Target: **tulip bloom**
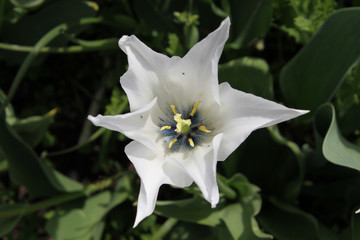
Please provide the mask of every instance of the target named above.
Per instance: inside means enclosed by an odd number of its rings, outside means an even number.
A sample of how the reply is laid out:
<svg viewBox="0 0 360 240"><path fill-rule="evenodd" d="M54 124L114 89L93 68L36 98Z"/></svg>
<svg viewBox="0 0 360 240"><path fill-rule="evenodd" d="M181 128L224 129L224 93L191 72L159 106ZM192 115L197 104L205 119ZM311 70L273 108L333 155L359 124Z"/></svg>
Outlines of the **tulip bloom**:
<svg viewBox="0 0 360 240"><path fill-rule="evenodd" d="M273 125L293 118L308 112L302 110L290 109L271 101L234 89L227 83L218 84L218 62L229 33L230 19L226 18L217 29L193 47L183 58L177 57L168 57L162 54L155 52L134 36L123 36L119 41L119 46L128 56L129 67L127 72L120 78L120 82L128 97L131 112L126 114L111 116L89 116L88 118L94 125L104 127L122 133L132 140L125 148L125 153L134 165L137 172L141 179L141 184L137 207L137 213L134 227L154 210L159 189L162 184L169 184L179 187L186 187L195 182L200 189L205 199L214 207L219 203L219 193L216 177L216 166L218 161L224 161L246 138L253 130Z"/></svg>

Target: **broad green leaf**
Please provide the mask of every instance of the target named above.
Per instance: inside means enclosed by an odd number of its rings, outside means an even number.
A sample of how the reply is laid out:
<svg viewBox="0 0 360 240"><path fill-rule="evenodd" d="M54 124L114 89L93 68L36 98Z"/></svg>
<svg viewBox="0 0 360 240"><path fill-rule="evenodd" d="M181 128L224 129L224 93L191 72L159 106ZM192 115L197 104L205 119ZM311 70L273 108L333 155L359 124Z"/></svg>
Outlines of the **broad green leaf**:
<svg viewBox="0 0 360 240"><path fill-rule="evenodd" d="M212 209L208 202L201 198L194 198L190 199L174 201L157 201L155 212L156 213L163 216L170 217L185 221L194 222L200 224L211 226L213 227L220 224L221 213L219 213L219 210L225 208L223 203L218 204L216 209Z"/></svg>
<svg viewBox="0 0 360 240"><path fill-rule="evenodd" d="M293 107L305 109L314 110L323 103L331 99L344 78L346 74L359 59L360 55L360 31L357 30L360 23L360 8L349 8L337 11L328 18L309 43L283 68L280 74L280 86L283 94L286 99Z"/></svg>
<svg viewBox="0 0 360 240"><path fill-rule="evenodd" d="M23 209L27 206L24 204L15 204L11 205L1 205L0 208L0 237L4 236L5 235L11 231L21 219L22 215L23 214L20 214L16 216L8 218L6 218L2 217L2 211L5 210L12 210L16 209L21 211L21 209Z"/></svg>
<svg viewBox="0 0 360 240"><path fill-rule="evenodd" d="M241 239L245 240L249 239L272 239L272 236L264 233L260 229L254 217L260 212L261 206L261 199L259 194L260 188L248 182L247 178L243 175L238 173L231 178L227 181L228 185L233 188L238 192L238 198L239 204L229 205L224 211L224 215L222 219L230 232L234 239ZM242 225L238 223L242 223Z"/></svg>
<svg viewBox="0 0 360 240"><path fill-rule="evenodd" d="M42 5L45 0L10 0L12 4L13 4L18 7L28 8L32 8L37 7L41 5Z"/></svg>
<svg viewBox="0 0 360 240"><path fill-rule="evenodd" d="M55 216L49 220L46 225L46 229L50 235L55 239L65 239L90 240L95 233L96 235L96 230L97 224L101 222L107 211L108 205L110 201L111 197L111 191L106 191L104 192L88 198L74 201L63 206L58 208Z"/></svg>
<svg viewBox="0 0 360 240"><path fill-rule="evenodd" d="M272 77L269 71L269 67L267 63L262 59L246 57L233 60L227 63L221 64L219 67L219 78L220 82L229 82L232 87L240 90L246 92L250 93L269 99L273 99L273 84Z"/></svg>
<svg viewBox="0 0 360 240"><path fill-rule="evenodd" d="M249 181L260 187L263 194L277 196L281 199L290 201L294 201L298 196L303 183L304 173L304 165L301 152L296 144L281 136L276 127L272 127L267 129L261 129L253 132L247 139L222 165L227 175L230 176L239 171L248 177Z"/></svg>
<svg viewBox="0 0 360 240"><path fill-rule="evenodd" d="M175 218L180 220L187 221L214 227L221 227L222 223L225 223L225 225L233 239L249 240L250 239L271 239L271 236L261 232L254 217L257 215L261 207L261 199L258 193L259 188L248 182L244 176L240 174L236 174L235 176L227 181L228 185L234 188L238 191L238 202L236 203L225 205L225 202L220 203L216 208L212 209L209 203L201 198L197 198L175 201L158 201L157 203L155 212L163 216Z"/></svg>
<svg viewBox="0 0 360 240"><path fill-rule="evenodd" d="M327 240L339 240L332 232L321 225L315 217L287 203L279 201L275 199L271 199L269 205L264 209L262 209L261 213L258 217L259 221L266 230L270 232L274 235L276 239L281 240Z"/></svg>
<svg viewBox="0 0 360 240"><path fill-rule="evenodd" d="M27 189L32 197L45 196L49 196L63 192L81 191L84 187L79 183L67 177L48 166L43 160L41 160L29 146L21 140L19 136L5 123L3 116L0 120L0 147L8 163L9 173L11 178L14 183L24 185Z"/></svg>
<svg viewBox="0 0 360 240"><path fill-rule="evenodd" d="M34 147L40 142L49 126L53 121L55 115L58 110L54 109L42 116L35 116L29 117L25 119L20 119L16 118L13 108L10 103L5 107L6 117L6 121L16 132L22 139L24 141L32 147ZM0 88L0 103L5 102L6 96Z"/></svg>
<svg viewBox="0 0 360 240"><path fill-rule="evenodd" d="M232 35L234 40L227 45L231 47L237 49L245 47L247 43L265 34L269 28L271 23L272 11L272 0L245 0L241 1L235 0L231 1L231 17L232 25L231 29Z"/></svg>
<svg viewBox="0 0 360 240"><path fill-rule="evenodd" d="M50 219L46 225L46 228L49 234L55 239L80 240L101 239L103 228L104 230L104 218L109 211L116 206L126 200L128 196L127 192L128 178L123 178L119 180L114 193L110 191L105 191L96 195L86 198L74 201L63 205L58 208L54 217Z"/></svg>
<svg viewBox="0 0 360 240"><path fill-rule="evenodd" d="M185 44L188 49L189 49L195 45L199 40L199 34L198 27L194 24L193 24L189 26L185 26L184 29Z"/></svg>
<svg viewBox="0 0 360 240"><path fill-rule="evenodd" d="M19 120L18 119L10 125L22 139L22 140L28 144L32 147L35 147L42 139L46 131L50 125L53 121L54 118L57 111L58 110L54 109L42 116L34 116Z"/></svg>
<svg viewBox="0 0 360 240"><path fill-rule="evenodd" d="M314 121L315 122L315 126L324 137L324 141L322 147L323 154L327 160L335 164L343 166L352 168L360 171L360 148L353 144L349 142L342 136L337 124L335 111L334 107L330 104L323 105L317 110Z"/></svg>
<svg viewBox="0 0 360 240"><path fill-rule="evenodd" d="M358 129L360 129L360 76L360 61L347 75L344 81L341 86L338 90L336 94L336 101L334 105L337 110L337 114L338 122L341 131L345 136L354 133Z"/></svg>

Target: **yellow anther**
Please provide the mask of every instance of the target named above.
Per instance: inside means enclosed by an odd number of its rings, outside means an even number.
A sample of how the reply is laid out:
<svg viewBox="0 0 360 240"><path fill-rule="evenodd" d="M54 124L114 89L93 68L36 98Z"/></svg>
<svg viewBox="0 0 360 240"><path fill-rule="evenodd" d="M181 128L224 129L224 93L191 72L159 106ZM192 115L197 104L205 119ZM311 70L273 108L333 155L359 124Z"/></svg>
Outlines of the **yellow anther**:
<svg viewBox="0 0 360 240"><path fill-rule="evenodd" d="M193 108L190 114L190 116L194 116L194 114L195 114L198 107L200 103L200 101L196 103Z"/></svg>
<svg viewBox="0 0 360 240"><path fill-rule="evenodd" d="M188 138L188 141L191 147L194 147L195 146L192 138Z"/></svg>
<svg viewBox="0 0 360 240"><path fill-rule="evenodd" d="M185 119L187 120L182 119L182 115L178 113L176 115L175 113L174 120L177 122L175 131L182 134L188 134L191 130L191 120L189 119Z"/></svg>
<svg viewBox="0 0 360 240"><path fill-rule="evenodd" d="M198 129L201 131L208 133L212 132L211 131L207 129L204 125L200 125L202 126L198 126Z"/></svg>
<svg viewBox="0 0 360 240"><path fill-rule="evenodd" d="M167 129L168 130L172 129L171 128L171 126L163 126L163 128L162 126L160 130L162 131Z"/></svg>
<svg viewBox="0 0 360 240"><path fill-rule="evenodd" d="M178 113L177 112L174 105L170 105L170 107L172 110L174 114L174 115Z"/></svg>
<svg viewBox="0 0 360 240"><path fill-rule="evenodd" d="M173 138L175 139L171 140L168 147L169 147L169 150L171 148L173 144L177 141L177 138Z"/></svg>

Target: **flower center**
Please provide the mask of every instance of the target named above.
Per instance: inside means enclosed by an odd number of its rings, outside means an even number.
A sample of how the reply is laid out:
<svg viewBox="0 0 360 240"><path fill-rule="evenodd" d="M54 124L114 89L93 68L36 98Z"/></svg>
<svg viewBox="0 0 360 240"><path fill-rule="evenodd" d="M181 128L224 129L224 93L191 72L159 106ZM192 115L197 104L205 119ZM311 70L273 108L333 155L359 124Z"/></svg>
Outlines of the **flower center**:
<svg viewBox="0 0 360 240"><path fill-rule="evenodd" d="M175 131L184 135L187 135L191 130L191 119L187 119L185 120L180 117L183 115L178 113L174 115L174 120L177 122Z"/></svg>
<svg viewBox="0 0 360 240"><path fill-rule="evenodd" d="M198 145L204 133L210 133L211 131L206 128L202 121L199 121L197 111L200 101L195 103L190 113L185 114L177 113L175 105L169 105L174 115L174 120L171 124L167 125L161 125L160 128L161 134L167 136L166 141L168 144L168 148L175 151L179 149L184 145L188 147L193 148ZM183 118L183 115L187 117Z"/></svg>

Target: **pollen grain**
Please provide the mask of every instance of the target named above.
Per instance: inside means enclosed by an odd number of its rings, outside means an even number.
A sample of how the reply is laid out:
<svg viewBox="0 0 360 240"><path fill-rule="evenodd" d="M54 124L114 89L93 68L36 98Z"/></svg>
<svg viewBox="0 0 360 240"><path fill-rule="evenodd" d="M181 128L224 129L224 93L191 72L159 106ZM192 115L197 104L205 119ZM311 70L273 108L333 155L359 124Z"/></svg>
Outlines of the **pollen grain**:
<svg viewBox="0 0 360 240"><path fill-rule="evenodd" d="M176 109L174 105L170 105L171 110L173 111L174 115L178 114L177 113Z"/></svg>
<svg viewBox="0 0 360 240"><path fill-rule="evenodd" d="M166 130L170 130L171 128L171 126L169 126L165 125L167 126L162 126L160 129L160 131Z"/></svg>
<svg viewBox="0 0 360 240"><path fill-rule="evenodd" d="M177 138L173 138L175 139L171 140L168 147L169 147L169 150L171 148L173 144L177 141Z"/></svg>
<svg viewBox="0 0 360 240"><path fill-rule="evenodd" d="M196 102L198 103L195 103L193 108L190 114L191 117L195 115L193 114L195 114L198 107L200 103L200 101Z"/></svg>
<svg viewBox="0 0 360 240"><path fill-rule="evenodd" d="M190 146L194 148L195 145L192 138L188 138L188 143L189 141Z"/></svg>
<svg viewBox="0 0 360 240"><path fill-rule="evenodd" d="M207 129L204 125L200 125L202 126L198 126L198 129L201 131L208 133L212 132L211 131Z"/></svg>

